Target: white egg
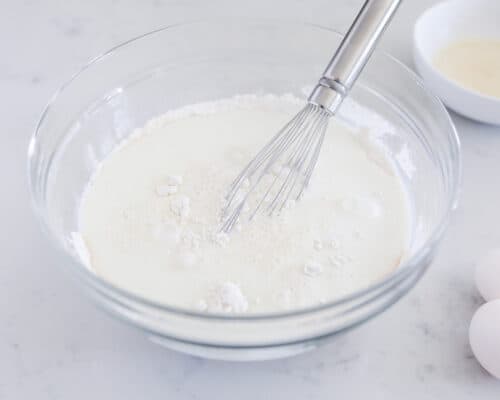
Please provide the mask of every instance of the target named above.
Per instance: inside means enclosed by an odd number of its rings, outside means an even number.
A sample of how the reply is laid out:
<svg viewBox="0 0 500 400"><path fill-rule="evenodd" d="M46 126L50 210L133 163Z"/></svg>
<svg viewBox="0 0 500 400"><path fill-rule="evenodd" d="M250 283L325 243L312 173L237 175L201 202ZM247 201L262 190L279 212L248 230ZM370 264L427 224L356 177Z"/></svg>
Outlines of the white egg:
<svg viewBox="0 0 500 400"><path fill-rule="evenodd" d="M479 363L492 375L500 380L500 298L484 304L477 310L472 319L469 330L469 338L471 347L474 354Z"/></svg>
<svg viewBox="0 0 500 400"><path fill-rule="evenodd" d="M488 301L496 299L500 299L500 248L496 248L488 252L477 264L475 272L475 280L477 288L484 299Z"/></svg>

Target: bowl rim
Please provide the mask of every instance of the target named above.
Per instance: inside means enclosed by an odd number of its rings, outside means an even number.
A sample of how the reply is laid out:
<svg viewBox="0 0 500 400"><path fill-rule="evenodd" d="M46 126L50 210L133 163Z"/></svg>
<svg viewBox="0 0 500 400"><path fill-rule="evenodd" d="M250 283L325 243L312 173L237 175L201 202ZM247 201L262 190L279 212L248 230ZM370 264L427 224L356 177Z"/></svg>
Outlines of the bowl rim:
<svg viewBox="0 0 500 400"><path fill-rule="evenodd" d="M159 303L125 289L116 286L93 272L75 255L69 252L50 226L37 200L37 195L32 184L32 163L41 128L48 114L62 92L85 71L111 55L117 50L150 36L170 30L203 25L212 25L217 23L237 21L241 24L266 24L270 26L294 26L321 31L342 37L344 34L330 27L318 24L289 19L242 17L219 17L217 18L205 18L170 24L142 34L115 45L108 50L92 58L75 72L70 78L61 85L49 99L40 116L28 146L27 168L31 203L42 229L64 256L70 260L71 267L96 289L113 293L137 304L157 311L209 321L236 321L249 322L254 321L283 320L312 314L341 306L392 284L403 280L416 269L427 256L433 252L441 240L450 220L451 214L457 208L462 172L461 148L460 140L453 122L442 101L425 87L421 78L404 63L382 50L374 50L377 55L387 59L405 72L435 103L439 110L446 119L450 129L449 135L452 140L452 151L456 169L452 172L453 182L446 208L426 241L416 250L415 254L395 270L376 282L353 292L322 304L286 311L243 314L234 314L205 312Z"/></svg>

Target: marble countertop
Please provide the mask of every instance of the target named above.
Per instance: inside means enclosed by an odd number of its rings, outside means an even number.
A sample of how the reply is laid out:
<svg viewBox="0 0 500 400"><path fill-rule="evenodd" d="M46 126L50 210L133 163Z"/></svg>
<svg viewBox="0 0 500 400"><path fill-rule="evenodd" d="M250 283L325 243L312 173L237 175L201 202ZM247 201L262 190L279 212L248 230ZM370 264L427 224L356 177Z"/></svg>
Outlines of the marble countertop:
<svg viewBox="0 0 500 400"><path fill-rule="evenodd" d="M0 113L3 126L0 135L0 181L4 186L0 200L0 247L3 261L0 270L0 399L206 399L253 399L266 398L307 399L478 399L500 399L500 382L489 377L475 361L468 345L467 333L469 320L481 301L473 285L472 277L474 262L485 250L500 243L500 128L484 126L453 115L463 143L464 178L462 200L436 260L426 275L412 292L384 314L321 350L284 360L261 363L232 363L201 360L163 349L149 342L138 332L128 328L99 311L77 291L72 281L56 267L58 257L39 230L29 206L26 178L26 150L28 141L38 117L49 96L87 59L126 39L167 24L206 17L240 15L303 20L344 29L362 1L343 0L276 0L272 1L190 0L111 0L67 1L3 0L0 15ZM383 41L383 46L411 66L411 29L416 16L435 1L406 1Z"/></svg>

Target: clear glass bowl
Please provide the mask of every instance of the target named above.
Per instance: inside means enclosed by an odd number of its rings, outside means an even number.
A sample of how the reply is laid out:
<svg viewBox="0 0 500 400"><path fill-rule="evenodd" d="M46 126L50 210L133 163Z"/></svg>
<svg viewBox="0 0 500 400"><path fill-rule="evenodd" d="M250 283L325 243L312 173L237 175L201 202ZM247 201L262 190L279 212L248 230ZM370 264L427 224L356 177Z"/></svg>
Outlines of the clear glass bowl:
<svg viewBox="0 0 500 400"><path fill-rule="evenodd" d="M151 118L182 105L241 94L261 92L302 94L303 88L314 84L342 37L339 33L318 26L263 20L218 20L172 26L149 33L118 46L88 64L58 91L45 109L29 146L29 180L35 209L47 233L63 255L64 265L99 305L121 319L141 329L153 340L167 347L204 357L239 360L265 359L287 356L313 348L385 310L407 292L422 275L430 263L456 204L460 174L459 142L453 125L442 103L426 90L417 76L398 61L384 54L375 54L350 96L382 115L400 130L386 145L400 163L410 160L415 168L411 177L402 169L413 203L415 227L409 256L404 264L384 280L358 292L317 307L273 314L237 316L203 314L155 303L113 286L84 267L76 255L70 233L77 230L77 208L82 191L96 166L120 141Z"/></svg>

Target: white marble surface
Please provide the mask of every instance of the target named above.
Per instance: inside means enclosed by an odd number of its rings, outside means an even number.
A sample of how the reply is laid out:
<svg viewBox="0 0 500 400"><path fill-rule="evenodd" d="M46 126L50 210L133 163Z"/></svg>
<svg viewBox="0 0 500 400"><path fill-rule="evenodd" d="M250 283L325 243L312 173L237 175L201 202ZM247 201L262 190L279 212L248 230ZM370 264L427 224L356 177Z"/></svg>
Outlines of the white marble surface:
<svg viewBox="0 0 500 400"><path fill-rule="evenodd" d="M472 357L467 341L468 322L480 301L472 282L473 265L478 255L491 246L500 245L500 128L488 127L454 116L463 143L464 175L462 203L452 223L437 259L425 277L409 295L383 315L321 350L286 360L244 364L204 361L165 350L146 341L139 333L124 326L100 312L76 290L71 280L55 267L57 256L39 231L29 207L26 181L25 156L28 140L44 104L55 89L90 57L130 37L166 24L210 16L249 15L303 20L344 28L361 1L305 0L244 1L226 0L152 0L148 1L118 0L44 0L2 0L0 10L0 114L3 127L0 131L0 181L4 187L0 201L0 249L3 257L0 269L0 399L226 399L282 398L291 399L482 399L500 399L500 382L489 377ZM406 1L384 40L385 47L411 66L411 30L414 18L434 0Z"/></svg>

